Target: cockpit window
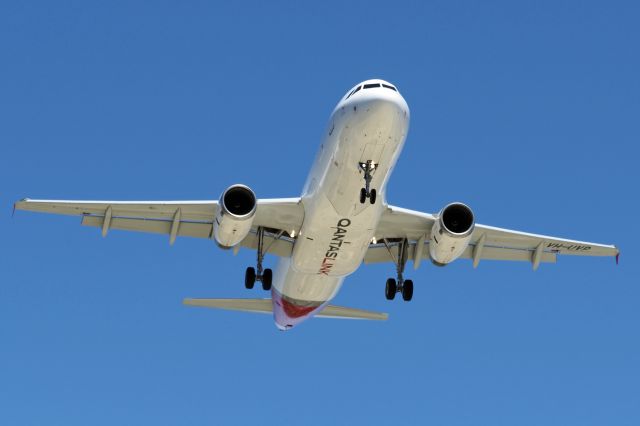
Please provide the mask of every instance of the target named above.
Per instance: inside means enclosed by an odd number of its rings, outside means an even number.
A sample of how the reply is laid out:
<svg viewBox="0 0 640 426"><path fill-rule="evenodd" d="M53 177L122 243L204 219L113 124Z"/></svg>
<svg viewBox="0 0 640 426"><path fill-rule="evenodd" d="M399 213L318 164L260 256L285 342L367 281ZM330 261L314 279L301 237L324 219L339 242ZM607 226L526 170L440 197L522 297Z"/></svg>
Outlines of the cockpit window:
<svg viewBox="0 0 640 426"><path fill-rule="evenodd" d="M398 92L397 88L389 84L383 83L370 83L358 86L346 95L345 100L349 99L352 96L357 92L362 89L380 88L381 87L392 90L396 92Z"/></svg>
<svg viewBox="0 0 640 426"><path fill-rule="evenodd" d="M349 98L354 94L360 90L361 88L361 86L356 87L351 93L350 91L349 95L345 98L345 100Z"/></svg>

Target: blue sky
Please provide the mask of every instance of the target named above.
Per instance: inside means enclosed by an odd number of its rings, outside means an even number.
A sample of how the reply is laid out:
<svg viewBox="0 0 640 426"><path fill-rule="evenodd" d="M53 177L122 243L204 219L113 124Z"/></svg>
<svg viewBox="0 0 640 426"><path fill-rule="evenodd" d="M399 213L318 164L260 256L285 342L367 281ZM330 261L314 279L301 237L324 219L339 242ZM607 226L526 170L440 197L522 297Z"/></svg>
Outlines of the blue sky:
<svg viewBox="0 0 640 426"><path fill-rule="evenodd" d="M10 425L163 424L283 424L590 425L636 425L640 423L640 290L638 286L638 152L640 105L639 9L636 2L313 2L236 2L67 2L3 2L0 8L0 290L0 423ZM388 200L395 205L432 212L453 200L469 203L479 223L618 245L623 253L618 268L612 259L564 258L533 273L529 264L482 262L476 271L467 260L438 269L427 264L407 274L416 284L413 302L384 300L384 280L394 274L391 264L363 267L348 279L334 303L391 313L388 323L312 320L289 333L278 333L270 317L183 307L183 297L262 297L262 293L243 289L243 272L255 259L248 250L234 257L208 241L180 239L170 248L166 237L113 231L105 240L97 230L80 227L79 219L18 212L12 219L11 204L22 197L76 199L216 199L224 188L238 181L250 185L261 198L298 196L331 111L344 92L358 82L375 76L396 83L412 109L412 123L405 149L389 185Z"/></svg>

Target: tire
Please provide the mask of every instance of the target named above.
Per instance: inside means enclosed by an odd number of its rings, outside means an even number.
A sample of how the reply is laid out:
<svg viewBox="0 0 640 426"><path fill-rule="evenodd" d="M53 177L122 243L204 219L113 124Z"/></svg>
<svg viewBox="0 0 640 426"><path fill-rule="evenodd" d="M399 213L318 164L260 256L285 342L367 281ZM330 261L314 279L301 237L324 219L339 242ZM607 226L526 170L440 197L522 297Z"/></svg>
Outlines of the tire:
<svg viewBox="0 0 640 426"><path fill-rule="evenodd" d="M397 292L396 280L392 278L388 278L386 282L385 292L385 296L387 300L392 300L395 298L396 290Z"/></svg>
<svg viewBox="0 0 640 426"><path fill-rule="evenodd" d="M262 280L262 286L263 290L267 291L271 290L272 282L272 278L273 274L271 269L265 269L263 273Z"/></svg>
<svg viewBox="0 0 640 426"><path fill-rule="evenodd" d="M377 193L375 189L371 189L370 194L370 202L371 204L375 204L376 198Z"/></svg>
<svg viewBox="0 0 640 426"><path fill-rule="evenodd" d="M255 269L253 267L249 267L246 269L245 276L245 288L247 289L251 289L253 288L255 283L256 277Z"/></svg>
<svg viewBox="0 0 640 426"><path fill-rule="evenodd" d="M363 204L365 203L366 199L366 192L365 188L361 188L360 193L360 203Z"/></svg>
<svg viewBox="0 0 640 426"><path fill-rule="evenodd" d="M405 280L403 284L402 293L403 300L408 302L412 299L413 293L413 284L412 280Z"/></svg>

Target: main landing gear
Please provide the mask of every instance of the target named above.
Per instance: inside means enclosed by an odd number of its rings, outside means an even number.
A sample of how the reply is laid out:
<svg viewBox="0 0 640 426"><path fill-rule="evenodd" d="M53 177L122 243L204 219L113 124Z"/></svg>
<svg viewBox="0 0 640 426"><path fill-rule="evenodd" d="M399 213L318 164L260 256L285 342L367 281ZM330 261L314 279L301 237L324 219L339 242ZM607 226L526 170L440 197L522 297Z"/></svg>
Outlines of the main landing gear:
<svg viewBox="0 0 640 426"><path fill-rule="evenodd" d="M257 274L255 268L251 267L247 267L245 274L245 287L248 289L252 289L256 281L261 281L263 290L268 291L271 289L272 283L272 270L268 268L263 270L262 262L264 258L263 248L264 234L264 230L262 227L258 227L257 232L258 243L257 252Z"/></svg>
<svg viewBox="0 0 640 426"><path fill-rule="evenodd" d="M383 241L392 258L396 264L397 276L397 280L393 278L386 279L385 294L387 300L393 300L397 292L401 293L404 301L411 301L413 294L413 281L408 279L404 279L403 274L408 255L408 240L404 239L398 246L398 252L397 257L394 255L386 240Z"/></svg>
<svg viewBox="0 0 640 426"><path fill-rule="evenodd" d="M370 185L372 178L372 174L375 170L377 166L372 160L368 160L364 163L359 163L360 169L364 171L365 187L360 189L360 203L364 205L368 197L371 204L375 204L377 194L375 189L370 189Z"/></svg>

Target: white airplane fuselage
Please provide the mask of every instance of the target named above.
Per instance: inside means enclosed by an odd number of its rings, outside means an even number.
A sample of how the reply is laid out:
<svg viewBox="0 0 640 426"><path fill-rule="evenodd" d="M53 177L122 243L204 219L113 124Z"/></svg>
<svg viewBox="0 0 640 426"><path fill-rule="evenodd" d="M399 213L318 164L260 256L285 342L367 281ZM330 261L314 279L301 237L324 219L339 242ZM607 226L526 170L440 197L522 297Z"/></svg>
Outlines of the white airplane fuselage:
<svg viewBox="0 0 640 426"><path fill-rule="evenodd" d="M342 98L331 115L325 136L302 193L305 217L294 246L292 257L281 257L274 274L272 292L274 318L278 329L288 329L309 318L326 306L337 293L346 277L359 267L372 240L386 204L385 191L388 180L406 139L410 118L409 109L403 97L387 82L380 80L368 80L358 85L361 89ZM359 165L368 161L375 165L370 186L377 191L373 205L368 197L363 204L360 200L360 190L365 186L364 171ZM366 87L376 84L380 87Z"/></svg>

